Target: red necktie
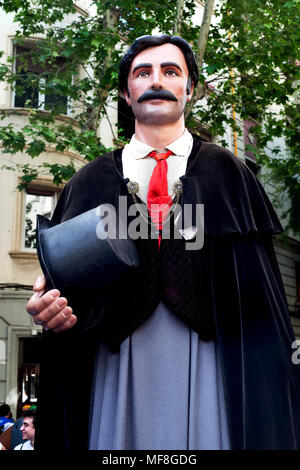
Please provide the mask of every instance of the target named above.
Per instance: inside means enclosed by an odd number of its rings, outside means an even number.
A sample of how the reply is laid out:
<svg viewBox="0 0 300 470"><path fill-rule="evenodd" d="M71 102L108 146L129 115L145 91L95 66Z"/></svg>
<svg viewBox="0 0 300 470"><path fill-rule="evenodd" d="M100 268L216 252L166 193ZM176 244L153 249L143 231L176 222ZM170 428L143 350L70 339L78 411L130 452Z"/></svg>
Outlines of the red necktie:
<svg viewBox="0 0 300 470"><path fill-rule="evenodd" d="M168 186L167 175L168 167L166 159L174 153L170 150L164 153L158 153L153 151L147 155L155 159L157 163L153 171L149 184L147 200L148 209L152 220L158 230L162 231L162 225L167 215L172 204L172 199L170 195L168 195ZM159 244L160 246L161 235L159 235Z"/></svg>

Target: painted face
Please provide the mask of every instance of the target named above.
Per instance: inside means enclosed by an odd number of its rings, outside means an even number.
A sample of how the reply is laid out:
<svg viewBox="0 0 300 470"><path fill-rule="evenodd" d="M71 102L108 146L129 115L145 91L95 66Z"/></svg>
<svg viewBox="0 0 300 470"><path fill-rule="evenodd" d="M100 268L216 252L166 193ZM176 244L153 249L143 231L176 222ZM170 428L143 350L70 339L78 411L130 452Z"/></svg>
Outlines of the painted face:
<svg viewBox="0 0 300 470"><path fill-rule="evenodd" d="M20 429L22 433L22 438L25 440L31 440L34 438L35 432L35 428L33 425L33 419L30 417L25 417L23 420L22 427L21 425Z"/></svg>
<svg viewBox="0 0 300 470"><path fill-rule="evenodd" d="M131 65L128 76L128 87L129 93L125 92L125 97L127 104L131 106L136 119L141 123L148 125L156 125L169 124L177 122L183 114L186 102L190 100L193 90L193 86L190 87L190 92L187 91L188 85L188 70L183 53L177 46L169 43L154 47L150 47L144 50L135 57Z"/></svg>

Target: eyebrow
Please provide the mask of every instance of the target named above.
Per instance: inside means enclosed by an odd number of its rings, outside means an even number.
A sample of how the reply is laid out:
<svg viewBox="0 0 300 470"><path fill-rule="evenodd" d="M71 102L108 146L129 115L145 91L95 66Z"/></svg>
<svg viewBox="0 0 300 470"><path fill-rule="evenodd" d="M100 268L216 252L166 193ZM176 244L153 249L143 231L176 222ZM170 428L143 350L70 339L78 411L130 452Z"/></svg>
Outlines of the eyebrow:
<svg viewBox="0 0 300 470"><path fill-rule="evenodd" d="M160 64L162 68L168 67L172 66L177 68L178 69L182 72L182 70L180 66L177 63L173 62L164 62ZM137 64L134 68L132 72L133 75L135 71L142 68L152 68L152 64L150 63L140 63L142 64Z"/></svg>
<svg viewBox="0 0 300 470"><path fill-rule="evenodd" d="M168 67L173 66L177 68L182 72L182 69L181 68L177 63L173 62L163 62L165 63L161 63L161 67Z"/></svg>

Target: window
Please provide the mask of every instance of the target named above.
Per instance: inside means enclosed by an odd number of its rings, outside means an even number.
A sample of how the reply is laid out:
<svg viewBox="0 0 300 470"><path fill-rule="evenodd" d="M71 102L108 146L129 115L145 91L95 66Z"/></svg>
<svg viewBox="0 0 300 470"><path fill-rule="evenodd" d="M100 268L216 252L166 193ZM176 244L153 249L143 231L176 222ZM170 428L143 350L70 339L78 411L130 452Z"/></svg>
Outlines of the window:
<svg viewBox="0 0 300 470"><path fill-rule="evenodd" d="M22 232L22 250L36 250L36 218L37 214L42 215L48 218L51 218L59 194L53 190L49 190L45 189L32 187L26 190L24 200L24 212Z"/></svg>
<svg viewBox="0 0 300 470"><path fill-rule="evenodd" d="M13 226L11 244L11 249L9 252L10 257L17 259L28 259L37 260L36 243L36 215L38 214L51 218L59 197L64 185L56 186L47 178L40 178L33 181L28 185L26 190L15 190L15 207L13 219Z"/></svg>
<svg viewBox="0 0 300 470"><path fill-rule="evenodd" d="M27 107L38 108L44 110L51 110L55 108L60 114L70 114L70 103L68 103L68 98L58 93L54 84L50 81L49 70L58 70L63 71L66 61L62 58L57 58L51 65L47 64L43 67L34 60L34 54L35 50L25 47L15 46L15 70L19 77L15 83L15 90L13 100L13 107Z"/></svg>

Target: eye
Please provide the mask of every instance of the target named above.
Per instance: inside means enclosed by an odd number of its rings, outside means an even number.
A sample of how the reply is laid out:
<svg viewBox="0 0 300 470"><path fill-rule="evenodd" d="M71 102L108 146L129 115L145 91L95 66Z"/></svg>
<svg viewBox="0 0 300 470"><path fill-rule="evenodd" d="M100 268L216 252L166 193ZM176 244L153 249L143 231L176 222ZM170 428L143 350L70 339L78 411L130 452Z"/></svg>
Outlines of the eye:
<svg viewBox="0 0 300 470"><path fill-rule="evenodd" d="M142 72L139 72L137 76L140 77L147 77L149 76L149 72L145 71L140 71Z"/></svg>
<svg viewBox="0 0 300 470"><path fill-rule="evenodd" d="M167 69L169 70L166 70L165 74L168 76L178 76L178 74L175 70L171 69Z"/></svg>

